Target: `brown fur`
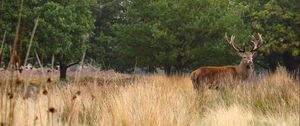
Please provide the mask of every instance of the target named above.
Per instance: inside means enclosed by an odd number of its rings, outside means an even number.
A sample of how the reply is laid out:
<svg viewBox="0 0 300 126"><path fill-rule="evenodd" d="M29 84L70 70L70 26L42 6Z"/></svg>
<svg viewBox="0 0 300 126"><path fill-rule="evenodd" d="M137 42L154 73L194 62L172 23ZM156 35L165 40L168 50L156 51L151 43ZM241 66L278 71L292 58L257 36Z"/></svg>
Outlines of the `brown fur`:
<svg viewBox="0 0 300 126"><path fill-rule="evenodd" d="M198 89L202 87L209 86L209 87L213 86L213 84L220 82L225 77L230 77L230 79L239 79L242 77L240 76L239 75L238 66L229 66L219 67L211 66L207 66L205 67L201 67L197 69L191 73L191 78L193 82L194 88ZM211 84L211 85L207 85L207 84Z"/></svg>
<svg viewBox="0 0 300 126"><path fill-rule="evenodd" d="M245 80L251 77L253 69L252 68L252 60L253 54L250 52L244 52L246 53L242 53L238 54L243 58L238 66L220 66L216 67L212 66L201 67L197 69L191 73L191 77L193 84L194 88L198 89L201 88L205 87L214 88L219 88L224 81L229 81L227 80L236 81L240 81Z"/></svg>
<svg viewBox="0 0 300 126"><path fill-rule="evenodd" d="M224 84L224 81L231 80L238 81L245 80L249 78L251 78L253 69L252 68L253 61L253 57L258 49L259 48L260 48L263 43L263 38L262 40L261 34L258 33L258 39L253 36L252 37L253 48L249 51L245 51L245 45L243 50L242 50L238 48L234 45L234 35L233 37L232 35L230 40L228 39L227 34L225 34L225 38L230 46L237 52L242 59L241 60L239 65L237 66L221 66L217 67L211 66L201 67L197 69L191 73L191 77L193 84L194 88L199 89L207 86L210 88L213 86L217 86L214 88L218 88L221 84Z"/></svg>

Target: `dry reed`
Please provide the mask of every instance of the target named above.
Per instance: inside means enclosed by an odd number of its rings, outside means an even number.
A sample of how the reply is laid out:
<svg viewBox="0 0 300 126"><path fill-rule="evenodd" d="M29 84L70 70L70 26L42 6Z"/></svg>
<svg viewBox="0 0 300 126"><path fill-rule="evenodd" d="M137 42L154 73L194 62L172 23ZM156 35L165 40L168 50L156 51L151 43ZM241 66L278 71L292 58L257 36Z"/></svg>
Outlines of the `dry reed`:
<svg viewBox="0 0 300 126"><path fill-rule="evenodd" d="M38 91L36 97L31 97L24 99L18 95L10 99L5 93L0 92L2 101L7 101L11 100L15 102L13 110L14 120L12 125L106 125L141 125L180 126L187 125L220 126L233 126L237 125L244 126L274 125L283 126L295 126L299 125L299 115L300 107L299 90L300 85L282 68L279 68L277 72L273 74L268 74L254 81L240 83L235 87L225 88L218 90L211 90L207 89L198 93L193 90L189 76L167 76L160 74L142 76L138 76L134 78L119 78L119 81L107 81L107 84L96 80L101 79L100 72L89 73L81 75L91 75L90 80L85 77L80 78L79 81L71 81L66 85L61 85L53 82L45 89ZM8 114L4 115L4 111L9 107L3 108L6 105L1 105L0 123L7 124L9 120ZM40 81L41 84L46 81ZM0 80L1 84L4 81Z"/></svg>

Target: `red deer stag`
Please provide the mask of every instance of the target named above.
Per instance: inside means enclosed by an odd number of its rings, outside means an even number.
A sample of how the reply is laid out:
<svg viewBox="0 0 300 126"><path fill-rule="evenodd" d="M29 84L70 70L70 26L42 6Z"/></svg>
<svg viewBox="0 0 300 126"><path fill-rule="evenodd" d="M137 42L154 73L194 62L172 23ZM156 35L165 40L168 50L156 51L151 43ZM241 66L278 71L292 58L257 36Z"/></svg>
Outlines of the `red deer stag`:
<svg viewBox="0 0 300 126"><path fill-rule="evenodd" d="M228 43L242 58L239 65L237 66L207 66L201 67L192 72L191 75L192 82L195 89L200 89L205 87L214 88L218 88L222 79L231 79L240 81L249 78L252 74L253 69L252 68L253 61L253 57L257 51L262 45L263 44L263 40L261 36L262 35L258 33L258 38L257 38L252 35L252 39L253 47L250 51L245 51L245 43L243 49L241 49L235 46L234 42L235 36L231 36L230 40L228 39L227 34L225 34L225 38Z"/></svg>

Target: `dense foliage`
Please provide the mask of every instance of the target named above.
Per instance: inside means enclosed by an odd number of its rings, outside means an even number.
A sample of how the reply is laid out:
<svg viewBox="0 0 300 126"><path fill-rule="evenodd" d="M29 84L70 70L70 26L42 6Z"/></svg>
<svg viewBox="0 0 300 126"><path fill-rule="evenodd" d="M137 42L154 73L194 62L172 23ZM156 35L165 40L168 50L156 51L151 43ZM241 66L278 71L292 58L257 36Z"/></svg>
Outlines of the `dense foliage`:
<svg viewBox="0 0 300 126"><path fill-rule="evenodd" d="M87 48L89 37L91 35L94 28L94 24L95 20L92 16L92 5L96 4L96 2L92 0L67 1L52 1L33 1L29 2L25 1L23 5L22 2L10 2L2 1L3 9L5 15L0 19L4 22L1 26L2 30L7 32L11 34L8 38L6 44L8 48L12 48L11 40L14 36L14 30L16 26L15 22L17 13L21 13L22 15L20 31L20 35L18 47L19 48L18 53L20 57L24 58L25 54L23 48L23 43L27 46L34 23L34 19L39 19L39 23L37 31L33 45L34 46L31 57L35 57L34 51L35 53L36 51L44 65L51 63L52 57L56 57L55 58L56 63L60 65L61 75L61 79L66 79L66 71L68 67L75 63L78 63L83 55ZM17 9L16 5L19 5L19 8L23 7L23 9L19 11L13 11Z"/></svg>
<svg viewBox="0 0 300 126"><path fill-rule="evenodd" d="M264 56L265 63L272 69L275 69L279 63L280 64L286 66L290 70L294 70L299 68L300 58L300 33L299 35L300 29L300 6L297 2L297 0L289 0L285 1L275 0L272 0L259 3L255 3L252 8L251 12L249 15L250 19L249 22L251 24L253 31L255 31L263 33L265 41L267 42L263 51L265 53Z"/></svg>
<svg viewBox="0 0 300 126"><path fill-rule="evenodd" d="M50 64L53 56L55 59L55 63L61 65L61 73L65 79L65 72L69 66L80 61L82 55L86 52L86 62L100 65L104 69L115 69L121 71L132 71L137 67L147 71L152 72L161 69L168 73L189 71L203 65L231 65L238 64L239 58L228 46L225 42L224 37L225 33L236 35L236 42L240 47L245 41L250 49L251 34L262 33L265 43L255 60L261 66L270 69L274 69L279 65L285 66L290 70L294 70L299 67L300 59L300 42L299 38L300 18L300 6L296 0L290 0L282 1L278 0L252 1L226 0L210 1L212 0L181 0L177 1L155 0L73 0L67 1L53 0L39 1L35 0L29 1L24 1L23 5L20 1L14 1L0 0L0 38L2 39L5 31L7 33L1 58L1 63L7 64L16 33L18 14L21 13L21 17L20 34L18 38L18 55L24 59L26 51L35 21L38 17L39 22L30 57L35 57L34 51L39 55L43 64ZM34 63L37 60L30 60Z"/></svg>
<svg viewBox="0 0 300 126"><path fill-rule="evenodd" d="M236 59L231 57L226 46L223 39L224 33L227 32L238 35L240 37L244 37L247 29L241 18L242 12L246 7L237 3L225 0L221 2L212 1L194 0L168 1L150 1L137 0L124 2L127 7L127 11L122 14L123 18L128 22L123 24L116 24L114 28L116 35L116 43L119 48L120 58L123 58L123 61L127 61L127 68L131 66L146 67L146 70L153 71L157 68L163 68L167 73L174 72L179 72L193 68L194 68L200 65L214 65L229 64ZM238 31L238 29L244 29L244 31ZM215 59L207 58L209 57L216 57Z"/></svg>

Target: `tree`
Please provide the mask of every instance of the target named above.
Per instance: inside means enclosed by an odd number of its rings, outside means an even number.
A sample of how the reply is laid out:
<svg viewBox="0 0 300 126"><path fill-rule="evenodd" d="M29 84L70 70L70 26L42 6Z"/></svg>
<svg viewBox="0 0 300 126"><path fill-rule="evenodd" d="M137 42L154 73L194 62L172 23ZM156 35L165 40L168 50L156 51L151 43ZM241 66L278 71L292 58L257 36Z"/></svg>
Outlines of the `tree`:
<svg viewBox="0 0 300 126"><path fill-rule="evenodd" d="M0 56L0 61L4 61L5 65L7 65L10 59L11 53L13 52L12 49L15 48L14 52L15 51L19 59L23 59L26 50L23 48L27 46L28 40L29 42L30 33L32 30L34 23L35 16L33 16L33 10L32 10L37 4L36 2L30 1L23 2L22 6L22 10L20 10L21 6L21 0L19 1L6 1L2 0L0 3L0 12L1 10L0 19L0 34L3 35L5 31L7 33L3 49L2 56ZM16 43L15 47L13 47L14 43L14 39L16 36L16 30L18 19L19 12L21 15L19 33ZM22 60L20 63L22 64ZM18 10L20 11L15 11Z"/></svg>
<svg viewBox="0 0 300 126"><path fill-rule="evenodd" d="M40 6L36 8L36 13L40 18L40 22L39 27L37 33L36 45L35 46L39 54L43 59L44 62L49 62L52 56L54 56L59 64L60 68L60 80L66 80L66 76L67 68L79 62L81 58L89 43L89 38L92 34L92 30L94 29L94 25L95 19L92 15L92 6L96 2L92 0L78 0L76 1L58 1L56 2L52 1L46 2Z"/></svg>
<svg viewBox="0 0 300 126"><path fill-rule="evenodd" d="M92 36L90 45L88 50L87 51L87 59L92 63L101 64L102 69L109 69L118 66L119 62L117 61L116 52L112 51L115 45L115 35L113 31L113 25L117 23L124 23L121 21L123 21L120 17L121 12L125 9L122 5L122 0L98 0L97 4L93 10L93 15L96 19L95 24L94 35Z"/></svg>
<svg viewBox="0 0 300 126"><path fill-rule="evenodd" d="M275 70L279 64L284 65L290 72L300 67L300 33L299 35L300 29L300 8L299 1L295 0L289 0L285 1L277 0L267 0L265 1L255 1L248 4L251 5L250 20L252 27L254 31L262 33L266 44L265 44L263 49L265 62L271 70Z"/></svg>
<svg viewBox="0 0 300 126"><path fill-rule="evenodd" d="M119 54L119 58L123 61L127 68L132 68L136 66L143 68L149 71L155 71L156 68L160 68L164 69L166 73L172 73L186 71L200 65L211 65L226 64L238 60L234 57L230 56L229 49L224 43L223 37L225 32L233 33L241 38L245 38L249 32L247 31L248 27L243 23L242 14L242 11L248 8L242 4L226 0L221 1L197 0L166 1L164 0L150 1L144 0L128 0L123 3L126 9L121 17L126 20L126 24L115 24L114 30L116 34L116 40L117 44L115 47ZM217 60L210 57L212 56L218 58Z"/></svg>

